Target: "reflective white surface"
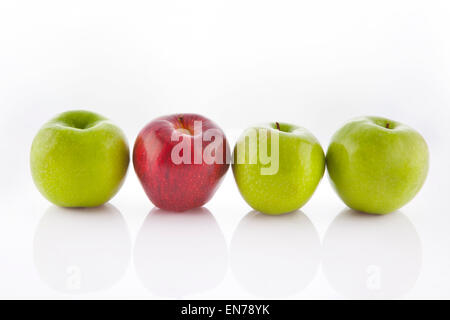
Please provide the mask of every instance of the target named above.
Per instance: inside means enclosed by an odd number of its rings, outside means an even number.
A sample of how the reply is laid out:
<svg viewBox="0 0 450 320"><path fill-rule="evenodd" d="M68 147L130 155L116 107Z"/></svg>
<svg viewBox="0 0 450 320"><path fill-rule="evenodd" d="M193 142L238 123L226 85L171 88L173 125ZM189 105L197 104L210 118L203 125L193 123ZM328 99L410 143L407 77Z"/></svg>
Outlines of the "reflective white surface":
<svg viewBox="0 0 450 320"><path fill-rule="evenodd" d="M0 298L100 298L173 299L258 298L317 299L364 298L450 298L450 168L450 38L449 1L389 1L329 0L317 1L210 1L54 1L2 0L0 8ZM326 149L331 136L347 119L362 115L382 115L410 125L422 133L430 147L431 161L428 179L416 198L396 213L379 217L349 212L331 188L326 174L310 201L299 212L274 218L252 212L239 194L230 171L213 199L203 209L180 215L154 209L139 184L131 165L122 190L104 207L81 210L56 208L42 197L33 184L29 170L29 148L39 126L59 112L81 108L90 109L111 118L125 131L131 147L140 129L154 117L175 112L196 112L211 118L223 128L233 146L238 135L249 125L270 121L292 122L310 129Z"/></svg>
<svg viewBox="0 0 450 320"><path fill-rule="evenodd" d="M400 212L383 216L364 215L349 209L345 209L331 223L325 235L323 245L323 269L325 276L333 288L343 295L352 298L398 298L409 292L414 286L421 271L422 263L422 247L420 238L414 226L406 216Z"/></svg>
<svg viewBox="0 0 450 320"><path fill-rule="evenodd" d="M173 213L158 209L153 209L146 218L136 238L133 260L136 273L143 285L150 291L163 297L180 299L187 296L208 291L218 286L225 276L227 269L228 255L226 242L222 232L213 215L205 208L201 208L182 213Z"/></svg>
<svg viewBox="0 0 450 320"><path fill-rule="evenodd" d="M2 213L0 228L1 253L0 278L1 284L0 293L3 298L136 298L140 299L255 298L295 299L312 298L444 298L448 296L450 272L446 267L449 263L447 222L449 217L437 211L424 213L418 208L427 206L424 194L400 211L382 217L358 213L344 207L334 194L325 178L313 200L302 211L280 216L268 216L249 210L242 201L229 201L226 196L240 198L230 174L215 199L204 208L185 213L172 213L152 208L144 194L132 198L139 186L134 177L126 190L109 204L95 209L63 209L49 204L33 191L28 202L9 202L9 211ZM130 203L130 198L140 203Z"/></svg>
<svg viewBox="0 0 450 320"><path fill-rule="evenodd" d="M260 298L285 298L291 296L307 287L314 277L319 267L321 254L321 249L319 236L314 226L305 214L298 212L280 216L270 216L252 211L241 220L233 234L230 247L231 258L231 269L237 281L249 292Z"/></svg>
<svg viewBox="0 0 450 320"><path fill-rule="evenodd" d="M131 255L131 241L127 226L120 212L113 205L106 205L98 208L86 209L65 209L52 206L44 214L37 226L34 238L34 260L36 269L42 281L58 291L70 293L83 293L108 289L122 278L129 264Z"/></svg>

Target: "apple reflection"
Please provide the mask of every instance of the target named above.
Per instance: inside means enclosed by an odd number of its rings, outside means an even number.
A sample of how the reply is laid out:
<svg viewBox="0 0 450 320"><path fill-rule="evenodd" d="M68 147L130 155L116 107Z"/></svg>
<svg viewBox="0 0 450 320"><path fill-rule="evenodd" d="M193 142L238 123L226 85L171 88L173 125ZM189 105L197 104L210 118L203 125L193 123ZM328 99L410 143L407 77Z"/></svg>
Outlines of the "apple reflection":
<svg viewBox="0 0 450 320"><path fill-rule="evenodd" d="M316 273L320 263L320 254L321 248L319 236L314 226L306 215L299 211L293 213L276 216L265 215L253 210L242 219L234 233L231 244L231 268L237 280L252 294L266 298L280 298L292 295L306 288Z"/></svg>
<svg viewBox="0 0 450 320"><path fill-rule="evenodd" d="M181 298L187 295L199 293L215 288L224 278L227 268L227 248L224 236L215 219L208 209L202 207L181 213L176 213L154 208L146 218L139 232L134 249L134 263L137 274L145 287L157 295L166 297Z"/></svg>
<svg viewBox="0 0 450 320"><path fill-rule="evenodd" d="M353 298L372 299L383 299L400 297L412 289L419 275L422 261L422 253L420 239L413 225L406 216L399 212L386 215L372 215L359 213L350 209L345 209L333 221L326 233L323 246L324 252L323 268L326 276L333 288L345 296Z"/></svg>
<svg viewBox="0 0 450 320"><path fill-rule="evenodd" d="M51 287L65 293L86 293L108 288L118 281L124 274L130 261L131 249L131 241L125 221L119 211L111 203L100 207L72 209L53 206L49 208L39 222L34 239L34 262L41 279Z"/></svg>

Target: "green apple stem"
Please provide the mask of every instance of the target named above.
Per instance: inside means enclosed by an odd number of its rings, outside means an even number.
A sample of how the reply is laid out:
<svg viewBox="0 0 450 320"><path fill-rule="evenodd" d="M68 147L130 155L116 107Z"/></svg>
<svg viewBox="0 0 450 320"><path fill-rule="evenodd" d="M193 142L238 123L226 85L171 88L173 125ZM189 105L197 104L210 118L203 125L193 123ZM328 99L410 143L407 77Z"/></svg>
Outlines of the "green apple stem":
<svg viewBox="0 0 450 320"><path fill-rule="evenodd" d="M280 126L281 125L277 122L275 122L276 124L277 129L280 131L281 131Z"/></svg>
<svg viewBox="0 0 450 320"><path fill-rule="evenodd" d="M386 123L386 128L390 129L388 128L390 128L390 123Z"/></svg>

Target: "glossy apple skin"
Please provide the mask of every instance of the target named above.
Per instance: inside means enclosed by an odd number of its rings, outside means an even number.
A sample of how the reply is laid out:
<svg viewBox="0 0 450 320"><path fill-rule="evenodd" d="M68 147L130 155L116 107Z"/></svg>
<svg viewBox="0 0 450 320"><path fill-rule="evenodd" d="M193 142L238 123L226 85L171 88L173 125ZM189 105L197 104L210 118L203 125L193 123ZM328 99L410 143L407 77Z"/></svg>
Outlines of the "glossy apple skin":
<svg viewBox="0 0 450 320"><path fill-rule="evenodd" d="M276 215L294 211L306 204L313 194L323 176L325 168L325 158L323 149L317 139L307 130L301 127L280 122L281 131L277 130L275 123L271 123L249 128L239 138L235 147L233 156L234 162L232 167L235 180L241 194L246 202L254 209L262 213ZM261 169L268 166L261 162L260 156L261 134L257 134L258 146L258 156L257 163L252 164L247 155L238 155L238 146L245 143L248 130L260 130L273 131L279 133L279 164L278 173L271 175L261 175ZM271 150L271 140L268 140L267 150Z"/></svg>
<svg viewBox="0 0 450 320"><path fill-rule="evenodd" d="M39 131L33 141L30 156L31 173L36 186L43 196L56 205L64 207L95 207L103 204L110 200L119 190L124 180L129 163L129 147L125 136L121 129L99 114L88 111L77 110L62 113L45 124Z"/></svg>
<svg viewBox="0 0 450 320"><path fill-rule="evenodd" d="M415 130L401 123L388 119L377 117L362 117L350 121L335 133L332 139L327 152L327 167L332 185L345 204L354 210L376 214L384 214L392 212L400 208L410 201L419 192L426 178L429 165L429 156L427 144L422 136Z"/></svg>
<svg viewBox="0 0 450 320"><path fill-rule="evenodd" d="M229 146L225 134L214 122L200 115L194 114L174 114L157 118L144 127L136 139L133 154L133 162L136 173L150 201L159 208L172 211L181 212L202 206L210 200L219 186L229 167ZM217 130L221 134L219 147L222 151L223 156L219 163L208 164L202 159L201 164L194 164L194 139L201 139L201 153L212 141L206 141L199 135L187 134L186 138L191 140L191 163L174 163L171 158L172 150L179 141L172 141L172 135L176 129L186 128L193 133L194 127L194 121L202 121L202 132L211 129ZM183 126L180 125L180 117L182 120Z"/></svg>

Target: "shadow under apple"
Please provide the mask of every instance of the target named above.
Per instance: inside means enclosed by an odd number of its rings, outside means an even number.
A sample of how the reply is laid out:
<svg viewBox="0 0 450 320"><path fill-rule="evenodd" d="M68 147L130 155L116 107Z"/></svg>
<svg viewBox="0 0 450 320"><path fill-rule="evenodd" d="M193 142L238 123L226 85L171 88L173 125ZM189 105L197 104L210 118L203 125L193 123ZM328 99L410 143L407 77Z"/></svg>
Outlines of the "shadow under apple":
<svg viewBox="0 0 450 320"><path fill-rule="evenodd" d="M124 274L130 261L131 249L131 241L126 224L120 212L111 203L95 208L82 208L72 209L53 206L49 207L41 219L36 230L34 240L34 262L41 279L51 287L61 292L68 293L86 293L108 288L118 281Z"/></svg>
<svg viewBox="0 0 450 320"><path fill-rule="evenodd" d="M365 299L381 299L401 297L413 288L420 273L422 261L422 252L420 238L413 225L405 215L399 212L385 215L371 215L357 212L350 209L344 209L333 221L327 231L324 239L323 248L324 252L323 267L326 278L335 290L347 297Z"/></svg>
<svg viewBox="0 0 450 320"><path fill-rule="evenodd" d="M255 211L251 211L241 220L234 233L231 243L231 267L234 275L241 285L254 295L266 298L280 298L292 295L306 288L317 272L320 262L321 249L319 236L314 226L306 215L299 211L278 216L265 215Z"/></svg>
<svg viewBox="0 0 450 320"><path fill-rule="evenodd" d="M227 269L227 248L224 236L214 217L208 209L203 207L180 213L176 213L154 208L146 218L138 234L134 250L134 263L137 274L144 286L155 294L161 296L179 298L213 289L224 279Z"/></svg>

